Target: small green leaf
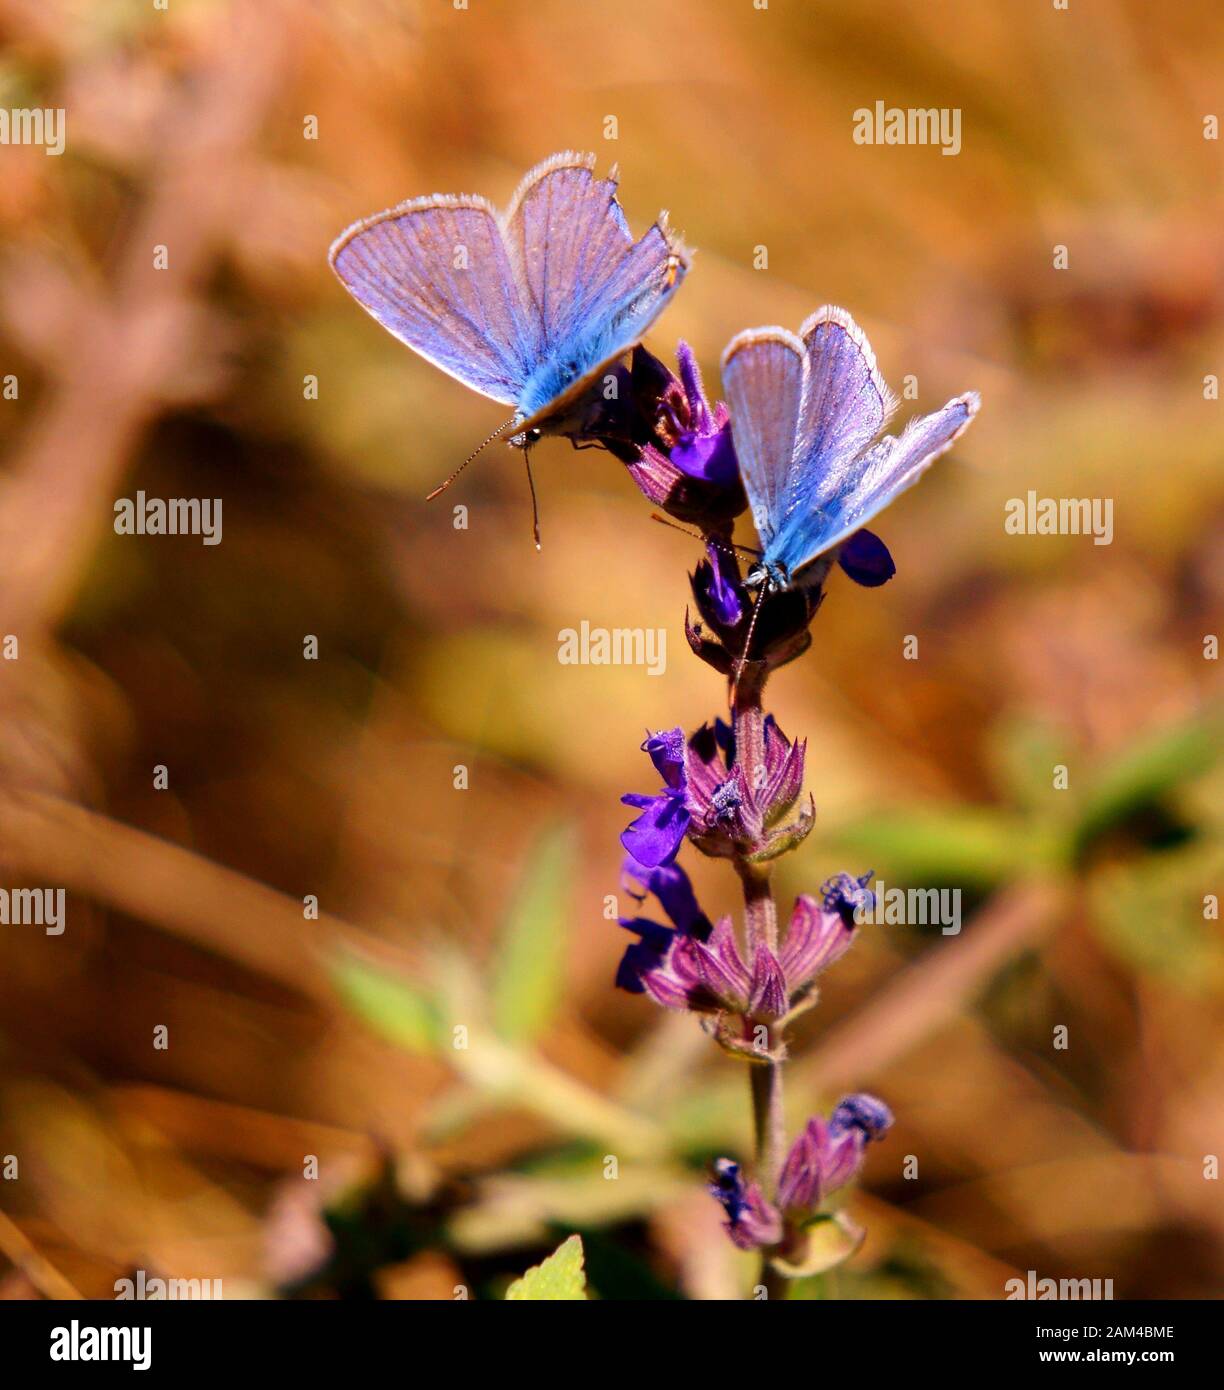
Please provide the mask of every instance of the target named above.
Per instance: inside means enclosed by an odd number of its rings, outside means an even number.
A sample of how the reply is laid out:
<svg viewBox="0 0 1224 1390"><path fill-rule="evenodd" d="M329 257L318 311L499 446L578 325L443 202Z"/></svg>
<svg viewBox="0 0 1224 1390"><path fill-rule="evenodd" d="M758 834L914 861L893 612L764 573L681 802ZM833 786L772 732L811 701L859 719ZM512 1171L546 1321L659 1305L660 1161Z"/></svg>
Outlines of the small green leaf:
<svg viewBox="0 0 1224 1390"><path fill-rule="evenodd" d="M1224 748L1220 719L1211 716L1187 722L1172 729L1165 729L1129 748L1096 775L1084 802L1078 835L1081 844L1085 844L1130 814L1205 772L1218 761Z"/></svg>
<svg viewBox="0 0 1224 1390"><path fill-rule="evenodd" d="M332 980L348 1007L375 1032L395 1044L417 1054L428 1055L437 1051L442 1031L441 1021L433 1002L414 985L402 977L394 976L353 952L346 951L332 962L331 970Z"/></svg>
<svg viewBox="0 0 1224 1390"><path fill-rule="evenodd" d="M871 867L890 882L907 881L924 884L970 884L990 888L1031 868L1034 855L1040 852L1035 836L1022 818L988 808L950 805L879 814L845 827L834 834L831 846L840 854L864 859L863 868Z"/></svg>
<svg viewBox="0 0 1224 1390"><path fill-rule="evenodd" d="M539 1265L531 1268L519 1279L511 1284L505 1295L506 1301L583 1301L587 1299L583 1249L581 1238L573 1234Z"/></svg>
<svg viewBox="0 0 1224 1390"><path fill-rule="evenodd" d="M503 926L491 992L492 1016L497 1033L508 1041L529 1041L540 1035L552 1020L561 997L570 920L574 836L567 829L554 827L541 837L523 872L522 880Z"/></svg>

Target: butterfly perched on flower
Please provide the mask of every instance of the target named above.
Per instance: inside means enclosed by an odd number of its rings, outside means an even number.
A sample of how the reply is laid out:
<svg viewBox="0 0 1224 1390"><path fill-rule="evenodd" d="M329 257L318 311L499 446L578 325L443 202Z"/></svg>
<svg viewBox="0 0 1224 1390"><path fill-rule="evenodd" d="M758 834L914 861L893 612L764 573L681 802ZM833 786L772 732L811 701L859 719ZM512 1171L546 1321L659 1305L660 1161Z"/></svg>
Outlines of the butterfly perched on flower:
<svg viewBox="0 0 1224 1390"><path fill-rule="evenodd" d="M895 572L884 543L862 528L947 450L978 412L979 396L973 391L954 398L936 412L913 419L899 435L877 438L896 406L864 334L845 310L827 305L811 315L796 334L775 326L738 333L723 352L722 375L741 475L762 546L759 562L743 582L769 593L804 585L806 568L839 548L842 565L863 583L881 583ZM822 579L822 566L807 573Z"/></svg>
<svg viewBox="0 0 1224 1390"><path fill-rule="evenodd" d="M499 212L485 198L467 195L433 195L415 199L351 225L332 245L328 258L343 285L378 322L420 355L477 392L513 408L512 442L525 445L542 433L564 432L567 416L604 371L634 346L673 296L690 266L690 253L668 227L665 213L635 242L616 196L617 176L595 177L595 156L565 152L543 161L524 177L505 211Z"/></svg>

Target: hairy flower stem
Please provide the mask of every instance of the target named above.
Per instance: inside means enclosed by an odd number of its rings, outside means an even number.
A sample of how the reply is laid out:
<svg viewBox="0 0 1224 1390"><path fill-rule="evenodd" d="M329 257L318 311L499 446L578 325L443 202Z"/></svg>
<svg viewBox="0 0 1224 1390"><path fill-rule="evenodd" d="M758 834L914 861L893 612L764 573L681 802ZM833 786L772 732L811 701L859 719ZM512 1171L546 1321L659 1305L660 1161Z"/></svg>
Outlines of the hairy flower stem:
<svg viewBox="0 0 1224 1390"><path fill-rule="evenodd" d="M783 1062L780 1058L754 1064L749 1068L754 1124L757 1176L767 1197L775 1199L785 1148L785 1121L783 1099ZM750 680L739 685L735 698L736 761L743 769L749 786L761 787L765 771L764 718L761 700L763 681ZM770 866L751 863L739 857L734 862L742 884L745 908L745 930L750 940L755 934L775 953L778 947L777 910L770 879ZM769 1252L762 1252L762 1268L759 1282L770 1299L785 1297L787 1281L772 1268ZM780 1052L782 1037L770 1035L768 1045L770 1052Z"/></svg>

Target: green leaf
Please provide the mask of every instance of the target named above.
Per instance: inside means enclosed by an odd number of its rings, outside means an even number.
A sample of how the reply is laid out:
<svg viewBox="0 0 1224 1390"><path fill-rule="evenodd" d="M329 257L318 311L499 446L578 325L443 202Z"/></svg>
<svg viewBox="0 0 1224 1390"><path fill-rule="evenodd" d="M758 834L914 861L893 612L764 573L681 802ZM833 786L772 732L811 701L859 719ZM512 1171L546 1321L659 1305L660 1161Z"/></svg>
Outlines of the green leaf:
<svg viewBox="0 0 1224 1390"><path fill-rule="evenodd" d="M1082 845L1134 812L1210 769L1220 758L1224 745L1220 720L1215 716L1187 722L1173 729L1163 729L1151 737L1130 747L1095 777L1083 805L1078 836Z"/></svg>
<svg viewBox="0 0 1224 1390"><path fill-rule="evenodd" d="M984 807L960 807L953 805L878 814L840 829L832 838L831 845L841 855L864 859L863 868L874 867L878 876L892 883L904 881L925 884L972 884L989 888L1031 869L1035 856L1049 854L1023 818Z"/></svg>
<svg viewBox="0 0 1224 1390"><path fill-rule="evenodd" d="M347 1006L375 1032L394 1044L421 1055L432 1055L439 1047L443 1029L436 1007L427 995L401 976L393 976L373 963L350 951L344 951L331 965L332 980Z"/></svg>
<svg viewBox="0 0 1224 1390"><path fill-rule="evenodd" d="M1020 808L1048 815L1054 810L1063 815L1064 794L1053 789L1052 769L1058 764L1072 762L1076 749L1067 735L1043 720L1011 715L994 723L988 736L987 749L998 783L1010 801Z"/></svg>
<svg viewBox="0 0 1224 1390"><path fill-rule="evenodd" d="M502 928L491 993L492 1017L497 1033L508 1041L529 1041L540 1035L552 1021L562 994L567 941L569 937L575 843L572 832L555 826L542 836L526 864L521 883Z"/></svg>
<svg viewBox="0 0 1224 1390"><path fill-rule="evenodd" d="M505 1297L507 1301L583 1301L587 1299L582 1240L578 1235L573 1235L563 1242L554 1253L537 1266L531 1268L508 1288Z"/></svg>
<svg viewBox="0 0 1224 1390"><path fill-rule="evenodd" d="M1200 886L1218 881L1223 866L1215 846L1174 855L1148 856L1130 864L1109 865L1089 882L1090 922L1100 942L1132 970L1163 979L1190 994L1219 994L1224 988L1224 948L1213 920L1206 920Z"/></svg>

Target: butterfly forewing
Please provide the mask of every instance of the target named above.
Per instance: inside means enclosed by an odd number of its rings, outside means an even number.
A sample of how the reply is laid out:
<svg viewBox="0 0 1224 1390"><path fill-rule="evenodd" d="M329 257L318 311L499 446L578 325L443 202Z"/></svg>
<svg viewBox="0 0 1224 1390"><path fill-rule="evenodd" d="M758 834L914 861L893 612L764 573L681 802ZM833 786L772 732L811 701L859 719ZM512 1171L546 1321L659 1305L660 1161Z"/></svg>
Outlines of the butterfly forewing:
<svg viewBox="0 0 1224 1390"><path fill-rule="evenodd" d="M329 259L339 278L358 302L397 338L470 388L505 404L516 404L539 354L538 329L522 303L499 223L491 208L483 199L442 196L415 200L352 226L332 246Z"/></svg>
<svg viewBox="0 0 1224 1390"><path fill-rule="evenodd" d="M803 395L805 345L796 335L780 328L764 328L742 332L728 344L722 359L722 381L730 410L732 434L742 479L761 542L767 553L783 519Z"/></svg>
<svg viewBox="0 0 1224 1390"><path fill-rule="evenodd" d="M792 511L818 509L843 491L863 450L878 436L895 405L865 335L845 310L827 305L806 319L799 332L807 349L804 394L785 510L789 516Z"/></svg>
<svg viewBox="0 0 1224 1390"><path fill-rule="evenodd" d="M519 403L523 416L547 415L551 407L636 343L677 289L689 265L689 254L661 219L635 244L616 197L616 179L595 179L592 156L557 155L526 176L504 221L508 248L519 281L520 293L537 320L541 353Z"/></svg>

